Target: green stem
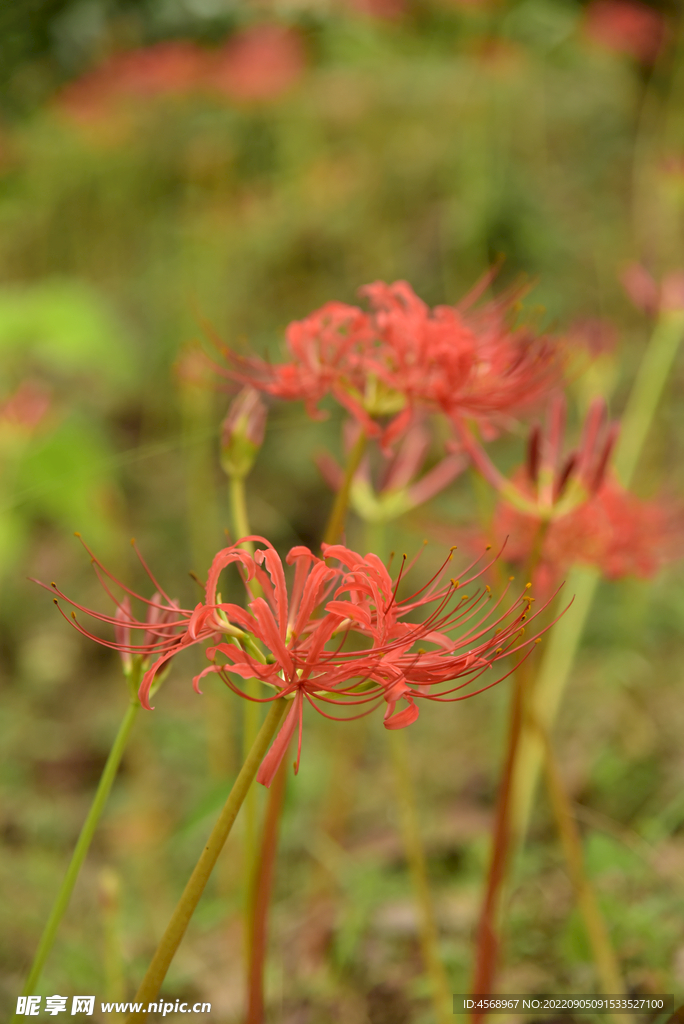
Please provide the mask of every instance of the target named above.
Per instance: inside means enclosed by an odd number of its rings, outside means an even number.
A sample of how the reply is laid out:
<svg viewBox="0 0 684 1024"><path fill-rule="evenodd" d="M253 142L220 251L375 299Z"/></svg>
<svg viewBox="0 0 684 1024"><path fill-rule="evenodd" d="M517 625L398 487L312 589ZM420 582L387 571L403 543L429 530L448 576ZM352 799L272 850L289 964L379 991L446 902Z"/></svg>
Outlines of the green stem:
<svg viewBox="0 0 684 1024"><path fill-rule="evenodd" d="M230 475L229 480L230 501L231 513L236 541L250 534L250 529L246 501L245 478L242 476ZM250 542L243 546L253 555L253 546Z"/></svg>
<svg viewBox="0 0 684 1024"><path fill-rule="evenodd" d="M434 1013L438 1024L446 1024L453 1019L451 991L439 951L438 933L430 889L425 855L419 827L415 795L410 771L406 737L403 730L390 731L389 738L396 783L397 798L404 842L414 893L418 904L420 941L424 963L431 981L431 990Z"/></svg>
<svg viewBox="0 0 684 1024"><path fill-rule="evenodd" d="M615 470L626 488L630 485L650 427L684 332L684 311L664 311L660 316L643 359L621 420L621 430L614 461Z"/></svg>
<svg viewBox="0 0 684 1024"><path fill-rule="evenodd" d="M155 1000L170 965L181 942L189 923L253 780L288 706L288 700L279 697L272 704L255 742L240 771L215 826L179 901L134 1000L147 1008L148 1003ZM128 1024L146 1019L144 1012L134 1011L128 1018Z"/></svg>
<svg viewBox="0 0 684 1024"><path fill-rule="evenodd" d="M245 930L244 939L248 962L250 957L253 942L251 909L253 901L257 842L257 793L255 788L251 788L245 798L243 859L244 869L245 897ZM245 476L229 474L231 515L236 540L251 534L246 501ZM248 698L243 704L243 757L246 758L256 740L260 726L261 706ZM249 697L259 697L260 688L257 680L251 679L246 682L246 691ZM254 579L247 586L255 598L261 595L261 588ZM250 541L242 545L249 554L254 555L254 546Z"/></svg>
<svg viewBox="0 0 684 1024"><path fill-rule="evenodd" d="M106 803L116 775L140 706L138 700L130 702L121 724L106 762L94 799L80 833L73 855L40 940L34 960L21 995L32 995L35 991L46 960L53 945L59 925L69 903L72 892Z"/></svg>
<svg viewBox="0 0 684 1024"><path fill-rule="evenodd" d="M337 493L324 533L323 542L329 544L338 542L343 531L351 486L354 474L358 468L364 453L367 442L366 434L361 432L348 457L345 473L342 485Z"/></svg>
<svg viewBox="0 0 684 1024"><path fill-rule="evenodd" d="M254 896L257 854L257 833L258 829L257 814L257 788L252 787L245 798L244 809L243 868L245 895L245 914L244 918L245 928L244 940L248 962L253 941L251 910ZM261 705L253 700L245 699L243 710L243 758L247 757L255 742L260 729ZM261 694L259 681L253 678L246 681L245 690L248 696L257 697Z"/></svg>
<svg viewBox="0 0 684 1024"><path fill-rule="evenodd" d="M684 313L680 311L664 311L658 320L642 362L625 410L621 435L615 459L615 466L622 483L627 486L631 483L678 347L684 335ZM547 734L551 732L583 633L600 577L594 568L577 565L568 574L560 601L565 602L573 596L573 604L550 632L535 684L531 703L533 718ZM526 835L537 784L543 761L543 746L537 729L528 722L523 728L513 780L511 831L513 841L518 848Z"/></svg>

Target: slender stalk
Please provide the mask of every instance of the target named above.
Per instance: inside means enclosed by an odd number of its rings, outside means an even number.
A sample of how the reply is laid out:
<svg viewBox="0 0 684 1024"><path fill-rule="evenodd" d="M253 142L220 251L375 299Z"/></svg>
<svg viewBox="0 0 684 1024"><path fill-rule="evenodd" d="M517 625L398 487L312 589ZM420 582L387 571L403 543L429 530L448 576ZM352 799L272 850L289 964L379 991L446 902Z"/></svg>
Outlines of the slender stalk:
<svg viewBox="0 0 684 1024"><path fill-rule="evenodd" d="M626 992L605 920L601 912L594 890L586 873L580 834L558 768L548 736L545 732L539 730L544 749L544 768L550 800L571 880L590 943L602 993L606 995L620 995ZM613 1018L620 1024L626 1024L629 1018L625 1015L614 1014Z"/></svg>
<svg viewBox="0 0 684 1024"><path fill-rule="evenodd" d="M245 943L248 959L252 943L251 924L251 908L254 890L257 855L258 812L257 801L258 794L256 788L252 787L245 798L244 811L243 857L245 888ZM243 713L243 758L247 757L256 739L260 727L261 705L247 698L244 702ZM254 679L248 679L245 685L245 691L250 696L256 697L260 695L259 682Z"/></svg>
<svg viewBox="0 0 684 1024"><path fill-rule="evenodd" d="M486 995L492 993L499 955L501 911L504 887L510 859L510 812L513 770L519 743L524 712L525 686L523 672L527 665L527 661L515 674L509 722L509 732L506 756L498 793L492 836L492 847L486 887L476 937L475 964L471 992L478 995ZM477 1024L486 1014L474 1013L472 1017L473 1024Z"/></svg>
<svg viewBox="0 0 684 1024"><path fill-rule="evenodd" d="M423 958L431 983L431 992L435 1018L439 1024L446 1024L453 1019L451 991L439 952L438 933L428 878L426 860L419 827L415 795L411 777L406 738L403 730L390 731L389 739L395 775L398 807L400 814L403 837L414 893L418 904L420 941Z"/></svg>
<svg viewBox="0 0 684 1024"><path fill-rule="evenodd" d="M248 974L248 1007L246 1024L263 1024L265 1006L263 980L268 934L268 914L272 889L280 823L285 799L289 762L285 756L270 787L259 853L254 878L251 912L251 941Z"/></svg>
<svg viewBox="0 0 684 1024"><path fill-rule="evenodd" d="M252 926L252 907L254 896L258 822L257 821L257 790L252 786L245 799L244 824L243 860L245 898L244 939L247 962L251 962L253 941ZM246 500L245 476L236 474L229 474L230 501L232 521L236 539L251 535ZM261 705L251 700L244 700L243 705L243 758L247 757L255 741L259 730L261 714ZM259 683L254 678L246 681L246 693L252 697L258 697L260 692ZM248 586L254 598L261 594L261 589L257 581L253 579ZM254 545L247 541L243 546L250 554L254 555Z"/></svg>
<svg viewBox="0 0 684 1024"><path fill-rule="evenodd" d="M361 432L348 457L345 473L342 485L338 491L324 532L323 543L334 544L339 540L343 531L351 486L354 474L358 468L364 453L367 442L366 434Z"/></svg>
<svg viewBox="0 0 684 1024"><path fill-rule="evenodd" d="M631 482L665 385L684 334L684 310L671 310L661 313L645 353L621 420L621 429L614 461L614 467L623 484L628 487Z"/></svg>
<svg viewBox="0 0 684 1024"><path fill-rule="evenodd" d="M155 1000L164 979L235 820L267 749L276 732L289 702L282 697L273 702L252 748L243 765L205 847L179 901L134 1000L147 1008L148 1003ZM146 1019L143 1012L134 1011L128 1018L128 1024Z"/></svg>
<svg viewBox="0 0 684 1024"><path fill-rule="evenodd" d="M631 483L676 353L684 335L684 311L664 311L660 316L645 353L624 414L621 433L615 457L615 467L622 482L626 487ZM573 604L551 631L538 672L532 700L533 717L547 733L551 732L590 610L599 580L599 575L594 569L577 565L570 571L565 583L563 601L566 594L574 596ZM543 747L537 730L529 723L524 726L514 772L511 817L513 842L517 847L523 842L528 827L534 796L543 761Z"/></svg>
<svg viewBox="0 0 684 1024"><path fill-rule="evenodd" d="M122 1003L125 997L125 977L121 938L120 913L120 881L118 875L110 868L104 868L99 875L99 894L103 929L104 949L103 961L105 985L104 992L107 1001ZM119 1013L114 1016L115 1021L119 1019Z"/></svg>
<svg viewBox="0 0 684 1024"><path fill-rule="evenodd" d="M569 570L563 591L573 596L573 603L549 634L535 681L530 713L543 729L550 732L557 715L560 702L567 684L600 578L599 572L591 567L578 565ZM540 771L543 763L543 748L538 729L528 720L523 723L522 732L513 773L511 803L511 840L514 850L519 849L525 839Z"/></svg>
<svg viewBox="0 0 684 1024"><path fill-rule="evenodd" d="M388 735L403 842L419 916L419 930L421 949L425 969L431 981L432 997L435 1018L438 1024L444 1024L453 1017L451 992L439 951L438 930L430 888L425 854L420 829L415 792L411 775L408 751L408 738L403 730L389 731ZM387 556L386 520L376 523L365 522L366 548L372 550L384 561Z"/></svg>
<svg viewBox="0 0 684 1024"><path fill-rule="evenodd" d="M45 963L52 947L61 921L69 903L72 892L105 806L141 704L136 700L130 701L109 754L92 803L80 833L70 862L41 937L35 957L22 992L25 996L34 994ZM11 1020L16 1021L16 1014Z"/></svg>
<svg viewBox="0 0 684 1024"><path fill-rule="evenodd" d="M514 674L514 687L511 701L507 747L497 799L492 838L492 847L486 887L478 924L472 990L474 995L487 995L493 991L501 943L501 924L504 893L511 860L512 838L511 808L515 765L530 698L530 691L534 681L531 675L532 665L526 659ZM541 522L537 527L532 548L524 574L525 580L532 580L542 555L544 542L549 526L549 522ZM482 1013L473 1013L475 1024L487 1015Z"/></svg>
<svg viewBox="0 0 684 1024"><path fill-rule="evenodd" d="M229 478L229 488L231 513L236 541L243 537L250 535L250 529L246 501L245 477L232 474ZM252 543L247 543L243 546L253 555L253 547Z"/></svg>

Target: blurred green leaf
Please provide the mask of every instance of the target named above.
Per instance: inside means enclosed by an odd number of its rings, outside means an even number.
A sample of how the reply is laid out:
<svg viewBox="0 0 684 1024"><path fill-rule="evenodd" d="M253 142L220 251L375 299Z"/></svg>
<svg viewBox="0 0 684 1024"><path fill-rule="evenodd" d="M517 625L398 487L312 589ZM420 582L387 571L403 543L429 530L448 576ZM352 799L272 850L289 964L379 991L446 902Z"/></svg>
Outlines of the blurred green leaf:
<svg viewBox="0 0 684 1024"><path fill-rule="evenodd" d="M19 470L15 502L30 515L57 522L67 530L80 532L94 546L110 544L119 512L119 496L112 472L113 454L111 446L101 427L83 414L74 413L28 454Z"/></svg>
<svg viewBox="0 0 684 1024"><path fill-rule="evenodd" d="M135 354L129 337L107 301L88 283L76 280L48 280L32 285L0 288L0 355L5 375L11 368L15 375L38 371L64 376L86 377L96 381L98 391L103 383L109 389L129 385L134 375Z"/></svg>

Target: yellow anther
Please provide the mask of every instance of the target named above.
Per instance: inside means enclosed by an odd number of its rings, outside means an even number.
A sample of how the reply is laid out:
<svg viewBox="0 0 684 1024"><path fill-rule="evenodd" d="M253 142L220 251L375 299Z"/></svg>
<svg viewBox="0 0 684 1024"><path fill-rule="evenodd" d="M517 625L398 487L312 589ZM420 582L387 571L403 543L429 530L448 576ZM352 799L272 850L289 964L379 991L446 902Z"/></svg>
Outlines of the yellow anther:
<svg viewBox="0 0 684 1024"><path fill-rule="evenodd" d="M529 582L525 584L525 588L527 589L531 588L532 584L533 583Z"/></svg>
<svg viewBox="0 0 684 1024"><path fill-rule="evenodd" d="M509 581L512 581L516 578L513 576L509 576Z"/></svg>
<svg viewBox="0 0 684 1024"><path fill-rule="evenodd" d="M491 589L489 585L486 585L485 588L486 592L491 593Z"/></svg>

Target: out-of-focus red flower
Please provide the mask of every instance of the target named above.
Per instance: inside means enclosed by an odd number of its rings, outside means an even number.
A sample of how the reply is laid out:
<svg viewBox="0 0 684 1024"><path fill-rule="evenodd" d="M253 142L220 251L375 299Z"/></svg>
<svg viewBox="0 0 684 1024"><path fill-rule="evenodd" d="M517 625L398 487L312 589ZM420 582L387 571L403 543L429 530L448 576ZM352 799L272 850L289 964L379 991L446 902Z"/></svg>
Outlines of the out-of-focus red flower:
<svg viewBox="0 0 684 1024"><path fill-rule="evenodd" d="M627 54L644 63L652 63L656 57L664 37L664 20L662 15L657 11L636 0L592 0L586 11L585 22L585 29L590 38L611 50Z"/></svg>
<svg viewBox="0 0 684 1024"><path fill-rule="evenodd" d="M50 406L50 396L44 387L32 381L28 380L23 382L14 393L0 404L0 427L4 429L18 430L24 433L30 433L34 431L46 414Z"/></svg>
<svg viewBox="0 0 684 1024"><path fill-rule="evenodd" d="M617 331L614 324L606 319L594 317L586 317L574 321L568 328L566 337L569 346L576 346L585 350L592 359L614 352L617 345Z"/></svg>
<svg viewBox="0 0 684 1024"><path fill-rule="evenodd" d="M483 430L538 401L561 377L560 348L547 337L538 337L530 329L512 325L512 309L519 293L508 293L475 309L471 308L489 280L489 276L457 306L438 306L432 311L405 282L375 282L361 290L370 299L371 311L332 301L303 320L291 323L285 331L291 362L273 365L255 357L243 357L223 347L228 366L216 366L217 372L287 400L304 400L310 414L316 416L316 404L329 393L360 423L367 436L380 437L386 447L406 429L415 408L442 411L457 422L464 417L478 419ZM377 419L391 417L389 425L380 426Z"/></svg>
<svg viewBox="0 0 684 1024"><path fill-rule="evenodd" d="M538 424L534 426L529 434L526 474L524 478L507 479L491 461L466 426L460 425L460 436L463 446L480 472L500 493L503 499L521 512L542 521L552 520L566 514L595 494L603 484L608 463L617 438L617 424L606 423L606 405L602 399L596 399L590 406L585 420L581 442L578 449L569 453L563 459L563 445L566 409L564 396L558 394L550 401L545 432Z"/></svg>
<svg viewBox="0 0 684 1024"><path fill-rule="evenodd" d="M394 20L402 16L405 12L407 8L407 4L406 0L346 0L345 6L354 12L382 20Z"/></svg>
<svg viewBox="0 0 684 1024"><path fill-rule="evenodd" d="M673 554L681 529L676 526L673 514L656 502L643 502L622 488L609 474L608 465L617 435L617 425L605 423L605 404L599 399L589 408L579 449L562 456L564 406L560 398L551 405L546 433L535 427L531 432L526 466L517 470L511 479L506 479L471 445L474 460L502 495L494 519L494 536L498 543L505 544L505 556L510 562L525 564L532 558L536 561L535 580L542 594L557 583L562 573L576 561L594 565L610 580L630 574L647 577L652 575L668 556Z"/></svg>
<svg viewBox="0 0 684 1024"><path fill-rule="evenodd" d="M660 285L642 264L632 262L624 270L621 276L621 280L627 294L634 306L653 317L662 311L684 310L684 271L676 270L665 275Z"/></svg>
<svg viewBox="0 0 684 1024"><path fill-rule="evenodd" d="M70 620L85 635L119 652L125 660L138 657L146 668L138 696L148 709L150 693L169 660L180 650L209 638L213 642L206 652L213 664L194 679L196 690L205 675L216 672L236 694L247 697L235 680L259 678L267 688L262 703L286 696L293 704L256 777L267 786L271 783L296 728L301 746L303 704L309 703L327 718L358 717L385 703L384 725L390 730L406 727L418 718L417 698L456 702L494 686L501 679L479 684L474 692L468 688L499 660L520 653L525 657L538 637L524 635L526 622L535 619L527 589L506 607L506 593L494 601L488 587L479 588L476 582L489 566L469 565L458 580L450 577L453 548L437 574L410 597L398 598L405 562L395 580L375 554L361 555L341 545L324 546L325 561L301 545L290 550L286 562L294 567L294 580L288 592L283 564L269 541L253 535L240 541L261 545L253 557L236 544L217 553L209 570L204 601L191 611L171 601L149 573L158 593L149 601L133 593L94 560L96 571L116 607L113 616L94 612L69 599L53 584L47 588L80 612L114 627L115 640L102 640L87 631L73 611ZM233 563L241 568L247 583L256 578L264 595L252 599L246 608L222 601L217 591L221 571ZM141 600L148 610L145 619L133 617L129 597ZM132 643L131 635L143 630L142 643ZM112 594L112 584L124 593L121 599Z"/></svg>
<svg viewBox="0 0 684 1024"><path fill-rule="evenodd" d="M110 108L196 92L219 94L240 101L270 100L280 95L298 80L305 68L305 54L301 38L295 31L273 24L251 26L234 34L222 48L213 51L188 41L168 41L114 55L94 70L66 86L58 95L58 107L78 120L88 122L106 115Z"/></svg>
<svg viewBox="0 0 684 1024"><path fill-rule="evenodd" d="M273 100L294 85L300 79L305 67L305 55L302 41L297 32L275 24L264 24L250 27L232 36L217 56L209 81L214 88L233 99L243 101Z"/></svg>
<svg viewBox="0 0 684 1024"><path fill-rule="evenodd" d="M615 480L608 478L591 498L565 515L548 522L543 538L535 581L542 593L549 587L554 586L564 571L575 562L593 565L608 579L617 579L629 575L650 578L681 548L681 528L676 525L673 515L657 501L642 501L622 488ZM541 520L523 513L503 500L498 506L494 526L495 537L502 543L506 541L505 555L509 561L524 564L530 557L538 538Z"/></svg>
<svg viewBox="0 0 684 1024"><path fill-rule="evenodd" d="M58 101L60 107L78 119L88 120L101 116L111 104L123 101L147 100L162 96L185 94L202 86L206 75L207 54L202 48L188 41L164 42L113 56L93 71L68 85L61 91Z"/></svg>

